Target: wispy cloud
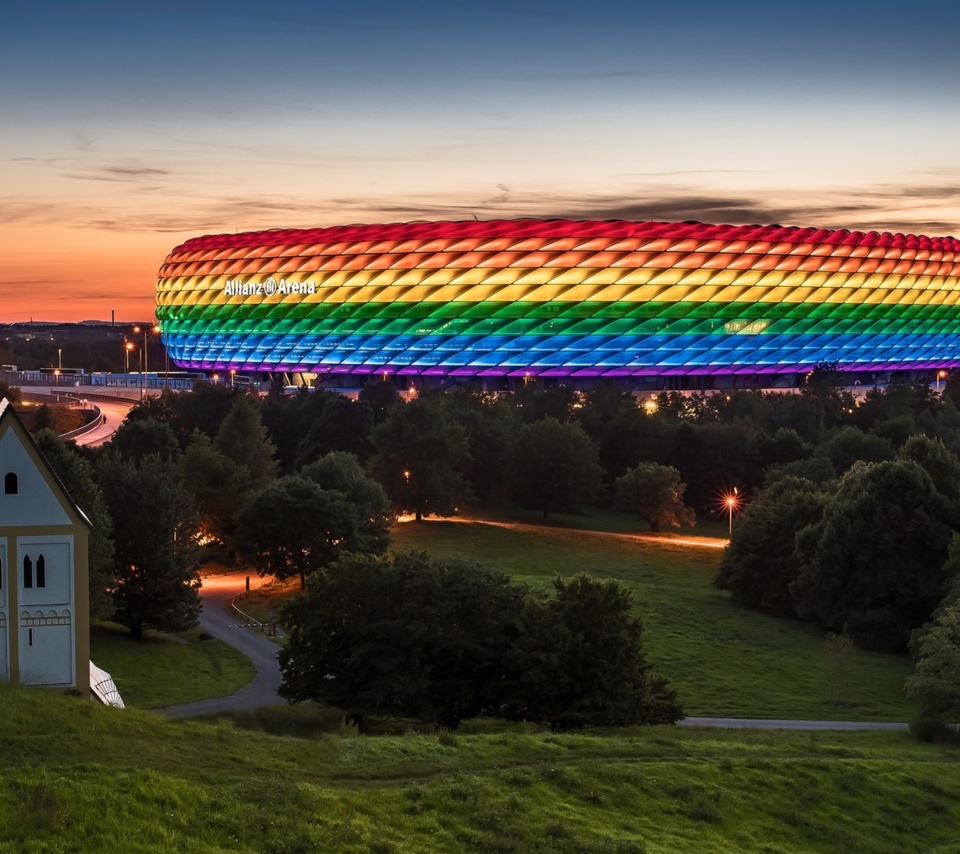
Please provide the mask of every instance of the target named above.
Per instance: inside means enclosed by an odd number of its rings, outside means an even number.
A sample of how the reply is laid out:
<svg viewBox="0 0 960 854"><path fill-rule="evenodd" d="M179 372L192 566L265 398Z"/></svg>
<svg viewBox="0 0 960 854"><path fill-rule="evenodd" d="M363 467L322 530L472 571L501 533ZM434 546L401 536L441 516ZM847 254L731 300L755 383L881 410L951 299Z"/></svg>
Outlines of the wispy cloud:
<svg viewBox="0 0 960 854"><path fill-rule="evenodd" d="M132 165L102 166L94 167L84 172L75 172L64 173L63 177L79 180L98 181L122 183L138 183L148 180L153 181L175 174L170 170L130 164Z"/></svg>
<svg viewBox="0 0 960 854"><path fill-rule="evenodd" d="M692 184L680 187L645 183L624 191L603 194L532 192L502 182L485 194L454 189L441 193L389 197L365 195L314 198L288 194L224 195L214 199L162 182L170 173L165 169L123 165L100 169L101 180L129 181L137 184L136 205L128 198L125 204L66 206L12 199L0 200L0 223L53 223L117 233L171 233L192 234L280 227L306 227L360 222L524 217L677 221L694 220L710 223L791 225L940 234L960 234L960 219L952 218L960 206L960 185L923 183L874 186L860 189L770 193L724 193Z"/></svg>

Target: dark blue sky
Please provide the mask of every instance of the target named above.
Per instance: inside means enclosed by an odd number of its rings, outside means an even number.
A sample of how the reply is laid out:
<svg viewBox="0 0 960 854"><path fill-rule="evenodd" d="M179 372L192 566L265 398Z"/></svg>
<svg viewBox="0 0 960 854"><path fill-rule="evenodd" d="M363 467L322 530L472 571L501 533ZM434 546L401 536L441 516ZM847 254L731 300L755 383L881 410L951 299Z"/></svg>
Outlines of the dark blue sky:
<svg viewBox="0 0 960 854"><path fill-rule="evenodd" d="M146 304L164 252L187 236L211 231L401 219L552 215L756 222L960 233L960 54L956 47L960 6L944 2L827 4L551 2L161 2L8 2L0 60L0 216L5 225L0 300L15 299L24 281L52 282L83 316L125 287Z"/></svg>

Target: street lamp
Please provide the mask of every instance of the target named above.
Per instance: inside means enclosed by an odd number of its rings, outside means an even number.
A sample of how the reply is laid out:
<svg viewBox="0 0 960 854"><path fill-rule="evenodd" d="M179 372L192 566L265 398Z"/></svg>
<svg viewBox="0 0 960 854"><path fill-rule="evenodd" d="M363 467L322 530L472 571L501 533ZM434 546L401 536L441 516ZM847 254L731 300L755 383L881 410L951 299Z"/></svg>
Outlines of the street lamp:
<svg viewBox="0 0 960 854"><path fill-rule="evenodd" d="M147 383L148 363L147 338L148 332L159 332L159 326L155 325L151 327L144 326L142 329L143 335L143 379L141 387L141 393L140 397L142 402L145 394ZM133 330L136 334L141 332L141 326L134 326Z"/></svg>
<svg viewBox="0 0 960 854"><path fill-rule="evenodd" d="M234 388L234 380L236 373L236 369L230 369L230 380L231 390L235 389Z"/></svg>
<svg viewBox="0 0 960 854"><path fill-rule="evenodd" d="M940 391L940 385L941 379L945 378L948 373L944 370L938 370L936 377L936 390L939 395Z"/></svg>
<svg viewBox="0 0 960 854"><path fill-rule="evenodd" d="M728 494L725 499L725 503L727 507L729 520L728 531L730 537L732 538L732 518L734 511L739 505L738 489L735 486L732 494Z"/></svg>
<svg viewBox="0 0 960 854"><path fill-rule="evenodd" d="M131 342L127 341L124 342L125 360L125 373L129 375L129 358L130 352L133 348L134 345Z"/></svg>

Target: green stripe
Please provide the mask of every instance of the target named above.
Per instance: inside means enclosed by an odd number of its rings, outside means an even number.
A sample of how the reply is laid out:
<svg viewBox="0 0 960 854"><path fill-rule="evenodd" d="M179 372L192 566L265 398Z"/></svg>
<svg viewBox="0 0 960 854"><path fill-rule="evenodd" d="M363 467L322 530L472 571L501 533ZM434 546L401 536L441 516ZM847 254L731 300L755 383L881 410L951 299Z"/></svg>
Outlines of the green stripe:
<svg viewBox="0 0 960 854"><path fill-rule="evenodd" d="M532 334L733 334L737 333L788 334L954 334L960 332L960 306L876 305L785 303L591 302L562 303L522 302L436 303L240 304L227 308L223 306L159 307L157 314L165 332L184 334L249 334L272 335L301 334Z"/></svg>

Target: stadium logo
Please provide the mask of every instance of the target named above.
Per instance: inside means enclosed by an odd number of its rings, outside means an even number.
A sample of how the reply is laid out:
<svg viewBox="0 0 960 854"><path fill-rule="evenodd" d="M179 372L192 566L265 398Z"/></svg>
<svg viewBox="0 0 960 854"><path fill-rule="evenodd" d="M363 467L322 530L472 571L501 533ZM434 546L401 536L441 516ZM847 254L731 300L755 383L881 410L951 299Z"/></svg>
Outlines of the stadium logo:
<svg viewBox="0 0 960 854"><path fill-rule="evenodd" d="M293 294L316 294L316 286L314 282L294 282L281 278L279 281L271 277L261 283L244 281L239 279L227 280L224 285L224 295L229 296L272 296L276 294L286 295Z"/></svg>

